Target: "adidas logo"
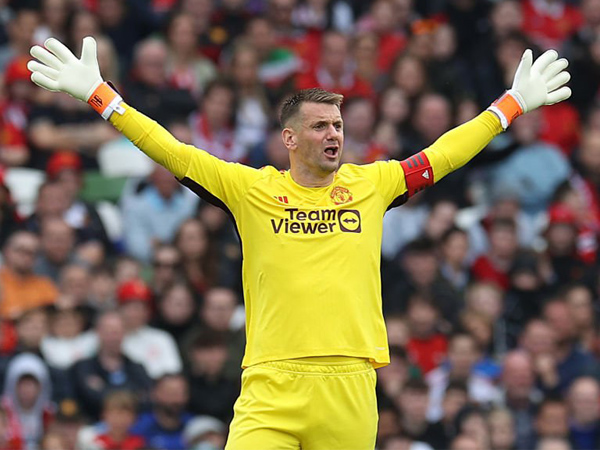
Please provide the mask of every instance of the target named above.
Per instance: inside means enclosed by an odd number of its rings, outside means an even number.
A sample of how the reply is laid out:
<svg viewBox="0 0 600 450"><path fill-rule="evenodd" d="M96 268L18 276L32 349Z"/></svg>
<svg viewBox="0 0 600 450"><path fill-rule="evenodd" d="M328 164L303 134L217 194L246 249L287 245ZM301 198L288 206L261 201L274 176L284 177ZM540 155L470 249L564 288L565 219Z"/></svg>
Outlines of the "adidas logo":
<svg viewBox="0 0 600 450"><path fill-rule="evenodd" d="M430 177L428 170L426 170L422 175L422 177L428 180Z"/></svg>

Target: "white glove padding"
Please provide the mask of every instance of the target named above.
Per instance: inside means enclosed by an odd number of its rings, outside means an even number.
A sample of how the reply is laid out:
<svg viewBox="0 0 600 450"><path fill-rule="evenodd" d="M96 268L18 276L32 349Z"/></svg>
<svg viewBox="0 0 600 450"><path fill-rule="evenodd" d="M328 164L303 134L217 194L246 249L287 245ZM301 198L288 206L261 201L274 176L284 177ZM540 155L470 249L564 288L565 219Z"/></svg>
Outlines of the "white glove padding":
<svg viewBox="0 0 600 450"><path fill-rule="evenodd" d="M94 38L87 36L83 40L81 59L77 59L73 53L62 43L54 38L47 39L44 44L45 48L36 45L31 48L30 54L39 61L29 61L27 67L32 72L31 80L39 86L50 91L59 92L64 92L78 99L86 102L99 85L103 83L97 59L97 46Z"/></svg>
<svg viewBox="0 0 600 450"><path fill-rule="evenodd" d="M515 74L512 86L508 91L519 103L525 113L533 110L543 105L551 105L568 99L571 95L571 89L565 85L571 78L569 73L563 70L568 67L568 62L565 58L558 59L558 53L554 50L548 50L533 62L533 55L531 50L527 49L524 53Z"/></svg>

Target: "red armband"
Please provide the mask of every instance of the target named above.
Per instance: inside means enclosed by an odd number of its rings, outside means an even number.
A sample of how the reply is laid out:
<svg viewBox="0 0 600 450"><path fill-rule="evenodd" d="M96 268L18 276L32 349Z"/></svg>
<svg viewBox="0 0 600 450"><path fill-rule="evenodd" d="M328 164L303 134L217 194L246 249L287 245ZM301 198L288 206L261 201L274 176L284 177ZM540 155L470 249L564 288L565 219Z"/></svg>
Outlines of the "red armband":
<svg viewBox="0 0 600 450"><path fill-rule="evenodd" d="M404 172L408 195L411 196L434 184L433 170L429 161L424 151L422 151L400 162Z"/></svg>

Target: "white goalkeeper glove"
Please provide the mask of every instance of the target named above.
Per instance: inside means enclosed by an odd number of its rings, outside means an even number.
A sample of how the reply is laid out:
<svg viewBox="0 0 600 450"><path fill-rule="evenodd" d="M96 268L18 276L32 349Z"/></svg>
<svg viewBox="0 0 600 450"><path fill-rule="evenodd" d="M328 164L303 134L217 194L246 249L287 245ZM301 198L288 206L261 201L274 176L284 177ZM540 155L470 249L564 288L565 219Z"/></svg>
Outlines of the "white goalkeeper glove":
<svg viewBox="0 0 600 450"><path fill-rule="evenodd" d="M533 62L533 55L531 50L527 49L524 53L514 76L512 87L494 102L488 109L496 114L500 119L503 128L506 129L516 117L544 105L551 105L568 99L571 95L571 89L565 85L570 79L570 74L564 70L568 67L568 62L565 58L558 59L558 53L554 50L548 50Z"/></svg>
<svg viewBox="0 0 600 450"><path fill-rule="evenodd" d="M29 53L39 61L29 61L27 67L32 72L31 79L35 84L49 91L66 93L77 99L87 102L107 120L114 110L120 113L124 111L120 104L122 98L102 79L97 58L97 47L95 38L87 36L83 40L81 59L77 59L73 53L63 44L55 38L48 38L44 44L45 48L37 45L32 47Z"/></svg>

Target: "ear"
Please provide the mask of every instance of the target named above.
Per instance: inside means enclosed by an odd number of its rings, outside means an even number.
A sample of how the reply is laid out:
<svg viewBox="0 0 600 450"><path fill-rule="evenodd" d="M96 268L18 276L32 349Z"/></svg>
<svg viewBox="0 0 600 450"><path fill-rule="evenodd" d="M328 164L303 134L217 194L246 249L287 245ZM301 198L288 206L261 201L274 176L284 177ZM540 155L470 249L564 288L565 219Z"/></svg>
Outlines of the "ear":
<svg viewBox="0 0 600 450"><path fill-rule="evenodd" d="M296 132L291 128L287 128L287 127L282 130L282 139L284 144L289 151L295 150L297 147L297 137Z"/></svg>

